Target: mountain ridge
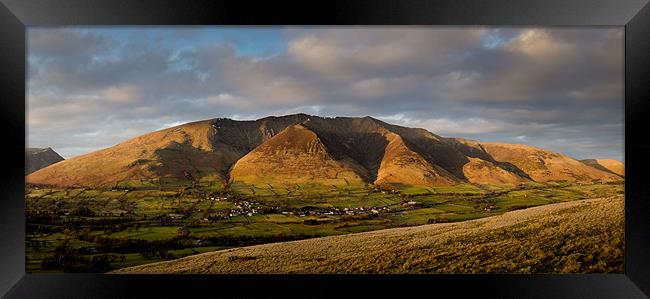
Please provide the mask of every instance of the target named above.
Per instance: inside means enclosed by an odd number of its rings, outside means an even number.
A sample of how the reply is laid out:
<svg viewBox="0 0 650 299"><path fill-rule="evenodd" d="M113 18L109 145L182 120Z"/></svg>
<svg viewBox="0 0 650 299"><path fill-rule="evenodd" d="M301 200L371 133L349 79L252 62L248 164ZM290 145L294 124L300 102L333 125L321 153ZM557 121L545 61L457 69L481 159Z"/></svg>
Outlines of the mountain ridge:
<svg viewBox="0 0 650 299"><path fill-rule="evenodd" d="M111 147L69 159L27 175L27 183L66 186L108 186L195 182L212 182L223 185L236 181L256 184L305 182L328 185L359 184L392 184L440 186L462 183L515 185L530 181L543 182L566 181L570 182L621 181L622 176L586 164L564 155L525 145L485 142L439 136L424 129L393 125L371 117L320 117L302 113L282 116L271 116L253 120L240 121L224 118L217 118L193 122L149 133L130 139ZM334 170L345 175L340 176L329 173Z"/></svg>

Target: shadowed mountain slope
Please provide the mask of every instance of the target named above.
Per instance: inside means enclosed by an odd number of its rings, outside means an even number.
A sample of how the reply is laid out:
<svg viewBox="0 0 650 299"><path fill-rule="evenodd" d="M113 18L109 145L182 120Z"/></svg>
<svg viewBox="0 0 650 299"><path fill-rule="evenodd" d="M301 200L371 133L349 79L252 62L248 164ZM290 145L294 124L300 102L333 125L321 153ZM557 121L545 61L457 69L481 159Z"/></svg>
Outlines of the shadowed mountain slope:
<svg viewBox="0 0 650 299"><path fill-rule="evenodd" d="M610 159L586 159L580 161L585 164L600 170L608 172L624 177L625 175L625 167L623 163L619 161Z"/></svg>
<svg viewBox="0 0 650 299"><path fill-rule="evenodd" d="M25 148L25 170L26 174L29 174L50 165L65 160L60 155L50 148Z"/></svg>

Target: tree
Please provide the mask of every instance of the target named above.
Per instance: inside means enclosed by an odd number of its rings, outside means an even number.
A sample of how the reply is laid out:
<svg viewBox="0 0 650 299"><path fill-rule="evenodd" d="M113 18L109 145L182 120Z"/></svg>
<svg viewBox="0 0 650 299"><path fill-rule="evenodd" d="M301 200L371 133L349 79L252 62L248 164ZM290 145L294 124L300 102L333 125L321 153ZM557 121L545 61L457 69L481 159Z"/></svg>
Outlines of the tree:
<svg viewBox="0 0 650 299"><path fill-rule="evenodd" d="M183 237L184 237L188 236L190 232L188 228L186 227L182 227L178 229L178 236Z"/></svg>

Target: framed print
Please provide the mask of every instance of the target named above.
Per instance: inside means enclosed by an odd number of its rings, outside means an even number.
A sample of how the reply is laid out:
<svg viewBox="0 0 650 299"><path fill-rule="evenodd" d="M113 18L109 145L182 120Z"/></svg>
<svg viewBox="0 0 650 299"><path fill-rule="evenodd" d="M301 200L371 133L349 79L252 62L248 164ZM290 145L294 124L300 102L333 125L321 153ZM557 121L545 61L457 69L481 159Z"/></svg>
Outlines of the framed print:
<svg viewBox="0 0 650 299"><path fill-rule="evenodd" d="M476 2L468 1L364 1L316 4L154 1L4 1L2 6L3 138L2 262L1 293L8 298L239 296L244 297L374 295L432 292L503 298L648 298L650 278L648 253L649 206L643 181L649 147L643 123L647 97L650 9L646 1Z"/></svg>

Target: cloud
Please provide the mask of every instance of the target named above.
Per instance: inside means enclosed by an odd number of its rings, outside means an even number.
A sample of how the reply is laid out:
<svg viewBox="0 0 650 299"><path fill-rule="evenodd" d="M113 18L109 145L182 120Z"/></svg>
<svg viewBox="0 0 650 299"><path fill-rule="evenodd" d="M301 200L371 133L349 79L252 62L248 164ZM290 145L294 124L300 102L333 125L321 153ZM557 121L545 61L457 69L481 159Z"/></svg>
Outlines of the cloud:
<svg viewBox="0 0 650 299"><path fill-rule="evenodd" d="M155 28L134 29L68 28L29 28L28 33L29 68L27 105L28 143L37 146L51 146L67 157L114 144L129 138L182 121L224 117L243 119L302 112L326 116L374 116L397 124L427 128L436 134L508 142L525 142L581 157L600 156L621 158L623 103L623 31L619 28L521 28L400 26L396 27L292 27L257 30L198 27L188 30L174 30Z"/></svg>
<svg viewBox="0 0 650 299"><path fill-rule="evenodd" d="M100 91L100 96L105 97L109 102L124 103L130 103L135 101L141 97L140 88L135 86L121 86L119 87L110 87L106 89Z"/></svg>
<svg viewBox="0 0 650 299"><path fill-rule="evenodd" d="M530 132L535 131L539 131L551 128L555 126L554 124L546 124L534 123L516 124L501 120L478 118L473 117L460 119L448 118L425 118L427 119L412 118L404 114L399 114L395 115L380 116L379 119L392 123L412 127L418 127L423 128L440 135L451 137L460 135L465 136L480 136L491 133L512 133L518 131L525 131ZM515 139L521 139L520 136L515 135Z"/></svg>
<svg viewBox="0 0 650 299"><path fill-rule="evenodd" d="M355 81L350 84L348 94L354 97L364 99L373 99L400 94L410 89L418 83L418 78L414 77L396 77L394 78L372 78Z"/></svg>

